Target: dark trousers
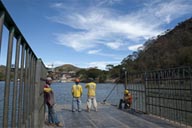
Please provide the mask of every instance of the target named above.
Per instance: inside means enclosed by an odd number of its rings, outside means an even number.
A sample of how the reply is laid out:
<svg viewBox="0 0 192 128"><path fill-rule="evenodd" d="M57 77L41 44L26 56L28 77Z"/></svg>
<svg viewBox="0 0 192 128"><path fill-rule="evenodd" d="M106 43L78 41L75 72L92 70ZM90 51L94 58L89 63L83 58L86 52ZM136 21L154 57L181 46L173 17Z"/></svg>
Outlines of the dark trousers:
<svg viewBox="0 0 192 128"><path fill-rule="evenodd" d="M125 109L129 108L130 104L129 106L128 102L126 102L122 99L120 99L119 106L119 107L117 108L122 109L122 105L124 102L124 109Z"/></svg>

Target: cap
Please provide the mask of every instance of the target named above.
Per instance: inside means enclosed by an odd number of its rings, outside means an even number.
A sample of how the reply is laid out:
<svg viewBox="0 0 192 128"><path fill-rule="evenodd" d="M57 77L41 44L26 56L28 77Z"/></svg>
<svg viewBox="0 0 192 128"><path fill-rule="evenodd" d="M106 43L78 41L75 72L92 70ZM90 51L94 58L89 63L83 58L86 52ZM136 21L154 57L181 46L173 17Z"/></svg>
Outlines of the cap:
<svg viewBox="0 0 192 128"><path fill-rule="evenodd" d="M47 77L46 79L47 81L51 81L53 79L51 77Z"/></svg>

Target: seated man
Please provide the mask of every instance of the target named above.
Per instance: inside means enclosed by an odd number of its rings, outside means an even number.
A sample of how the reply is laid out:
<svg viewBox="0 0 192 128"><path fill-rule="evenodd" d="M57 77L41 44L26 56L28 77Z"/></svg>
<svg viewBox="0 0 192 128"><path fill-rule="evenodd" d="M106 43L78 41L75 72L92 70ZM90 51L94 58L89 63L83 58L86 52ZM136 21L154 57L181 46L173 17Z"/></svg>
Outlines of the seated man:
<svg viewBox="0 0 192 128"><path fill-rule="evenodd" d="M124 92L124 96L122 100L121 98L119 104L119 109L122 109L122 103L124 103L124 109L131 108L132 100L132 96L130 92L126 89Z"/></svg>

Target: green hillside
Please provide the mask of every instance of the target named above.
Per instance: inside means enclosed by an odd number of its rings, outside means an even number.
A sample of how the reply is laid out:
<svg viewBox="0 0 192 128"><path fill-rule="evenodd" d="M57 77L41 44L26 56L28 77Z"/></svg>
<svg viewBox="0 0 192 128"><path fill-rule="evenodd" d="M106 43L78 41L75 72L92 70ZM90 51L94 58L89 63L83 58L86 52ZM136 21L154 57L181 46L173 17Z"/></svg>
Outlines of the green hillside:
<svg viewBox="0 0 192 128"><path fill-rule="evenodd" d="M174 67L191 65L192 63L192 18L189 19L179 24L172 30L167 30L163 35L159 35L156 39L151 39L146 42L145 42L143 50L139 50L131 55L129 55L122 61L122 65L128 68L129 71L141 71L152 70L168 68Z"/></svg>

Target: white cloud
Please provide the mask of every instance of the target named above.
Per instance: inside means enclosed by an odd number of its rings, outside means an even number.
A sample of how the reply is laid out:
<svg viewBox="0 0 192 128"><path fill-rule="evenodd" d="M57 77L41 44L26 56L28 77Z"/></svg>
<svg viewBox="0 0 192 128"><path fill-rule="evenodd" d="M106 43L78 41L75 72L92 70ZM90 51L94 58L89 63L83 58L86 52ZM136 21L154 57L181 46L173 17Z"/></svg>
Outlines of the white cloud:
<svg viewBox="0 0 192 128"><path fill-rule="evenodd" d="M133 45L128 47L129 50L133 51L137 51L139 47L142 47L144 45L140 44L136 44L138 45Z"/></svg>
<svg viewBox="0 0 192 128"><path fill-rule="evenodd" d="M93 43L90 42L90 40L94 40L96 38L93 36L96 36L92 33L78 33L74 34L55 34L56 36L56 40L61 44L72 48L77 51L81 51L87 49L92 48L97 46L97 42Z"/></svg>
<svg viewBox="0 0 192 128"><path fill-rule="evenodd" d="M164 3L159 3L157 7L153 10L155 10L155 16L156 16L168 24L173 20L192 11L191 5L187 3L188 2L184 0L184 1L173 0L171 1L167 1ZM153 7L156 3L153 3L155 4L152 4Z"/></svg>
<svg viewBox="0 0 192 128"><path fill-rule="evenodd" d="M88 54L96 54L100 52L101 50L102 49L99 49L95 50L90 50L89 49Z"/></svg>
<svg viewBox="0 0 192 128"><path fill-rule="evenodd" d="M55 3L51 5L53 8L62 8L63 4L58 2L59 3Z"/></svg>
<svg viewBox="0 0 192 128"><path fill-rule="evenodd" d="M119 64L121 62L119 61L98 61L96 62L91 62L87 64L89 68L90 67L97 67L99 69L105 70L106 66L106 65L111 64L115 66Z"/></svg>
<svg viewBox="0 0 192 128"><path fill-rule="evenodd" d="M122 45L123 47L123 44L119 42L108 42L110 43L106 43L106 47L107 46L112 49L119 49Z"/></svg>
<svg viewBox="0 0 192 128"><path fill-rule="evenodd" d="M97 0L98 5L97 3L98 6L107 5L112 5L121 1L123 0Z"/></svg>
<svg viewBox="0 0 192 128"><path fill-rule="evenodd" d="M117 54L113 54L101 52L103 50L99 49L96 49L98 50L90 50L89 49L88 54L92 54L101 56L105 57L109 57L116 60L120 60L124 57L121 55Z"/></svg>
<svg viewBox="0 0 192 128"><path fill-rule="evenodd" d="M122 2L120 1L110 0L100 1L101 8L99 5L93 7L87 6L84 8L77 9L72 7L68 7L65 5L63 10L60 10L61 13L57 16L50 18L54 21L68 26L78 31L73 32L60 34L56 34L56 40L61 44L72 48L77 51L80 51L90 49L96 47L109 46L107 47L116 50L122 46L129 47L130 50L134 50L136 46L129 46L131 42L136 42L145 43L143 41L149 38L157 35L163 32L162 26L166 23L169 23L180 16L191 12L192 10L191 6L183 3L180 1L175 0L171 1L164 1L166 2L157 1L145 4L140 10L135 10L132 12L120 13L116 10L109 8L104 7L105 4L109 3ZM61 8L62 4L57 4L57 9ZM123 40L124 44L121 43ZM120 40L122 41L115 41Z"/></svg>

